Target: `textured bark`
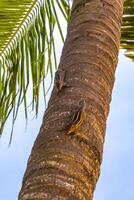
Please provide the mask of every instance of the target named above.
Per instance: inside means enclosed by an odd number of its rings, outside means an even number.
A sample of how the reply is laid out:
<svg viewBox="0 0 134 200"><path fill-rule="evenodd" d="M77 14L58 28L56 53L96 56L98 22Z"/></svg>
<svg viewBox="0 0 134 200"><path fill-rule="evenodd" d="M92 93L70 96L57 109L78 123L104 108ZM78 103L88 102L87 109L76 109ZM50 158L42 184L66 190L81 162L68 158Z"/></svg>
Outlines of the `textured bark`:
<svg viewBox="0 0 134 200"><path fill-rule="evenodd" d="M102 159L103 147L105 134L106 122L109 110L109 106L111 99L111 95L115 77L115 71L117 63L120 39L120 30L123 7L123 0L74 0L72 9L72 13L68 27L67 38L63 50L59 67L66 72L64 82L70 87L64 87L58 92L55 85L46 111L44 116L42 125L28 161L28 165L24 177L21 190L19 196L19 200L40 200L47 199L62 200L67 199L71 200L76 199L89 200L93 200L93 194L100 172L100 166ZM84 118L82 124L74 133L67 134L68 123L73 110L77 108L80 100L85 100Z"/></svg>

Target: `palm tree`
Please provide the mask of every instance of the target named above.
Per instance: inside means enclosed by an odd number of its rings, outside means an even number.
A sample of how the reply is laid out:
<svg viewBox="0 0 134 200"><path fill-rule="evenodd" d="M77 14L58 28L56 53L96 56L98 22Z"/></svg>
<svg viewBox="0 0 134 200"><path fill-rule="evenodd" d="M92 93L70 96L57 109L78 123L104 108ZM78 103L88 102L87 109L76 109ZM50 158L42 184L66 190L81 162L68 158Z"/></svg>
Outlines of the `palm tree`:
<svg viewBox="0 0 134 200"><path fill-rule="evenodd" d="M62 40L64 40L60 23L56 10L60 11L68 22L68 30L58 70L55 75L55 79L54 86L48 106L44 116L41 128L32 150L24 177L21 190L19 196L19 200L42 199L93 199L93 194L100 172L100 166L102 161L103 147L105 135L106 121L108 114L116 67L118 59L118 54L120 43L120 31L123 12L123 0L105 1L74 0L71 11L71 17L69 14L69 7L65 0L24 1L9 1L1 0L0 8L2 19L0 22L1 29L0 40L0 84L1 82L0 107L1 132L10 113L13 113L13 125L15 121L20 104L24 101L25 115L27 120L27 91L29 84L32 78L33 92L32 106L37 115L38 109L40 83L42 83L44 90L44 79L49 69L53 77L53 65L57 68L55 43L54 36L54 29L57 24ZM129 0L124 1L124 13L122 29L121 47L127 50L126 55L132 59L134 58L133 49L134 32L133 29L133 12L134 2ZM6 24L11 18L9 25Z"/></svg>

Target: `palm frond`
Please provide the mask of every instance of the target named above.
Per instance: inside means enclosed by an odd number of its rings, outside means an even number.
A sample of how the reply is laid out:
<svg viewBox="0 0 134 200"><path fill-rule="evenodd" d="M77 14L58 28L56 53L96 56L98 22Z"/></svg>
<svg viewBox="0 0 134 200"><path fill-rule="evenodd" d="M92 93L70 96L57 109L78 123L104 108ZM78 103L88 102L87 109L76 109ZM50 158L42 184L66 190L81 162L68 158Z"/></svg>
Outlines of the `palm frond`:
<svg viewBox="0 0 134 200"><path fill-rule="evenodd" d="M134 61L134 0L126 0L124 3L124 11L122 27L121 44L121 48L125 50L125 55L130 58L130 59Z"/></svg>
<svg viewBox="0 0 134 200"><path fill-rule="evenodd" d="M69 14L69 8L68 4L66 0L18 0L20 1L12 0L1 0L0 3L0 134L2 133L5 123L11 112L13 116L13 125L15 121L18 113L19 108L22 102L24 106L26 120L28 115L27 110L27 95L28 88L32 86L32 107L36 114L38 114L39 102L39 96L41 85L44 89L44 80L48 72L53 78L54 67L57 68L56 52L55 43L55 37L54 33L56 27L63 42L64 38L61 26L59 17L57 15L57 9L65 19L68 20Z"/></svg>

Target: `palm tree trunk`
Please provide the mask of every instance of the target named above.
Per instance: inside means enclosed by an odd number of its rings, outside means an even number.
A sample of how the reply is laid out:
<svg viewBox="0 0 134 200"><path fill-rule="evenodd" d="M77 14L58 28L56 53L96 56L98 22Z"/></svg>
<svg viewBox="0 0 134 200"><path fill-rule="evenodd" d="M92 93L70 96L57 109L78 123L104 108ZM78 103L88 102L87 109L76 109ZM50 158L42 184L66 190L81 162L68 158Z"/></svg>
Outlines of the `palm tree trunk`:
<svg viewBox="0 0 134 200"><path fill-rule="evenodd" d="M74 0L71 17L69 22L67 36L63 50L59 67L62 72L64 71L64 79L60 78L62 85L64 81L66 85L60 88L55 84L47 109L45 113L40 131L32 150L24 177L21 190L19 196L19 200L40 200L49 199L60 200L67 199L71 200L76 199L89 200L93 200L93 194L100 172L100 166L102 159L103 148L107 116L109 111L109 106L111 99L111 95L115 77L115 71L117 63L120 39L120 31L123 8L123 0ZM81 110L79 104L83 99L84 109ZM72 119L72 116L76 114L77 118L79 113L79 119ZM77 126L71 132L72 125Z"/></svg>

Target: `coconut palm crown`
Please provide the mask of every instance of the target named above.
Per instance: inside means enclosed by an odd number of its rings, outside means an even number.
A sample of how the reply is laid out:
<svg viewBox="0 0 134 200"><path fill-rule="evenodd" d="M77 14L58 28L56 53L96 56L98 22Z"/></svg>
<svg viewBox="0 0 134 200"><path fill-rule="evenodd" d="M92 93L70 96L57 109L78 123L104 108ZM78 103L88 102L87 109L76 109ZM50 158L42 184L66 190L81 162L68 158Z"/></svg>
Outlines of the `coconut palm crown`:
<svg viewBox="0 0 134 200"><path fill-rule="evenodd" d="M12 0L1 0L0 3L0 134L2 134L4 126L10 114L12 114L13 126L16 119L20 105L23 103L24 106L26 121L28 117L27 90L32 87L31 102L32 108L37 116L38 113L40 88L43 90L44 98L45 99L47 92L45 89L45 79L48 73L51 75L52 80L54 72L57 68L57 57L55 43L56 35L54 30L58 31L62 41L64 42L63 30L62 30L60 17L63 17L67 21L69 20L70 10L70 2L66 0L18 0L20 1ZM122 27L121 48L125 50L125 55L133 60L134 60L134 0L126 0L124 3L124 11Z"/></svg>

